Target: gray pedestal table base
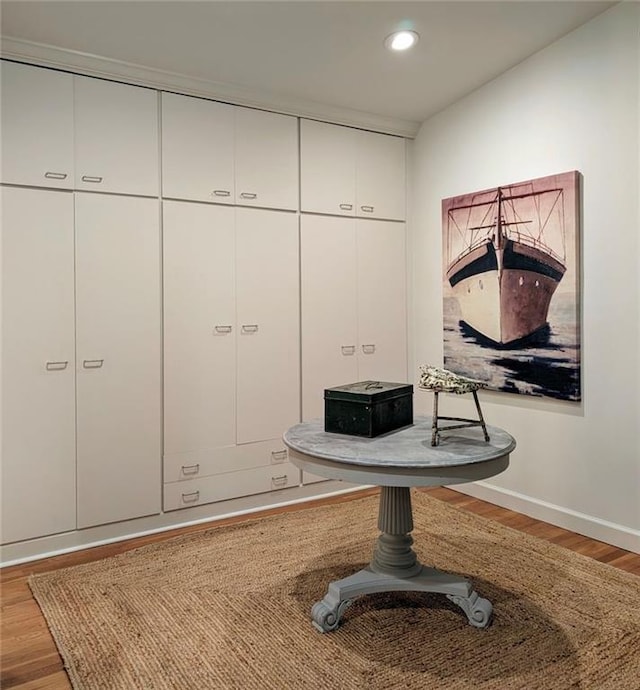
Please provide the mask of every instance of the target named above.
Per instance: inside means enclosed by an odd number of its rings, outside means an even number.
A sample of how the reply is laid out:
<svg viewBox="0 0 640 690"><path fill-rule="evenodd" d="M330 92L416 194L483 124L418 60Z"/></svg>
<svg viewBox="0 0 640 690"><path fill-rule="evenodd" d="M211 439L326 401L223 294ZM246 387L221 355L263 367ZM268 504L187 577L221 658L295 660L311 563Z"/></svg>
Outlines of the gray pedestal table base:
<svg viewBox="0 0 640 690"><path fill-rule="evenodd" d="M324 598L313 606L311 613L313 625L321 632L328 632L336 629L345 610L355 598L367 594L394 591L416 591L443 594L462 609L467 616L470 624L481 629L489 625L493 609L491 603L477 594L468 579L439 571L421 564L412 548L413 538L409 535L413 528L410 491L409 487L392 487L382 486L381 491L378 524L381 534L378 538L370 565L355 574L331 583Z"/></svg>

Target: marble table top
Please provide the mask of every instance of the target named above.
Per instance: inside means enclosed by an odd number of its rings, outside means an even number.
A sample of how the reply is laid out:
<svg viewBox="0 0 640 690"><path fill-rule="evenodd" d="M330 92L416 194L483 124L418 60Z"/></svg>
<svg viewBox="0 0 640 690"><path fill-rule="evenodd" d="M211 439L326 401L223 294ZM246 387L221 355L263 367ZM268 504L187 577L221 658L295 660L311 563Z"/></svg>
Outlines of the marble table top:
<svg viewBox="0 0 640 690"><path fill-rule="evenodd" d="M363 468L434 469L481 463L507 456L516 446L515 438L498 427L486 426L491 440L485 443L480 427L463 428L443 433L438 446L431 446L431 429L432 421L430 417L415 417L413 425L373 438L362 437L324 432L324 420L318 419L292 426L283 436L284 443L291 449L304 455Z"/></svg>

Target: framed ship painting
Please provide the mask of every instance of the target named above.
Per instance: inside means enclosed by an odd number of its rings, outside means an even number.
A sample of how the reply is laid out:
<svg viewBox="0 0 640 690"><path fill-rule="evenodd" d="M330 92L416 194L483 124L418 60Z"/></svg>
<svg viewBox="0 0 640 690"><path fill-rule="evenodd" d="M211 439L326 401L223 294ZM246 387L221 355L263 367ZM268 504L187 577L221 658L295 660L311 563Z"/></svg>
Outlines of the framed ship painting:
<svg viewBox="0 0 640 690"><path fill-rule="evenodd" d="M575 401L581 400L579 298L579 219L580 173L573 171L444 199L442 203L443 247L444 356L446 369L485 381L489 389Z"/></svg>

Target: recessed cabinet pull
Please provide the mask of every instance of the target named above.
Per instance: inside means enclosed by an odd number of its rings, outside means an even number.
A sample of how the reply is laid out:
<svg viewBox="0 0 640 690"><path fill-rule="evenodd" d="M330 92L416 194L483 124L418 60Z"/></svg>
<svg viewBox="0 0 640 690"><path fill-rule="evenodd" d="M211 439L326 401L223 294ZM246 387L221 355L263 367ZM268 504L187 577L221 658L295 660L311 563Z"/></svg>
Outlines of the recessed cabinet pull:
<svg viewBox="0 0 640 690"><path fill-rule="evenodd" d="M229 197L232 193L228 190L214 190L212 193L213 196L224 197Z"/></svg>
<svg viewBox="0 0 640 690"><path fill-rule="evenodd" d="M232 332L232 326L230 325L216 325L215 328L215 332L221 334L227 334Z"/></svg>
<svg viewBox="0 0 640 690"><path fill-rule="evenodd" d="M195 475L199 473L200 464L195 464L194 465L184 466L181 467L182 474L185 475Z"/></svg>
<svg viewBox="0 0 640 690"><path fill-rule="evenodd" d="M182 499L183 503L195 503L199 501L200 494L199 490L193 492L187 493L182 493Z"/></svg>
<svg viewBox="0 0 640 690"><path fill-rule="evenodd" d="M94 360L84 360L83 363L83 367L86 369L92 369L99 368L103 367L104 359L96 359Z"/></svg>
<svg viewBox="0 0 640 690"><path fill-rule="evenodd" d="M348 356L354 355L356 349L354 345L342 345L341 348L342 354Z"/></svg>
<svg viewBox="0 0 640 690"><path fill-rule="evenodd" d="M259 327L258 324L243 324L242 327L242 332L245 333L255 333L257 332Z"/></svg>
<svg viewBox="0 0 640 690"><path fill-rule="evenodd" d="M364 344L363 343L362 348L363 353L367 354L371 354L375 353L375 344Z"/></svg>
<svg viewBox="0 0 640 690"><path fill-rule="evenodd" d="M67 178L67 174L65 173L55 172L51 171L47 171L44 176L49 179L63 180Z"/></svg>
<svg viewBox="0 0 640 690"><path fill-rule="evenodd" d="M287 458L287 452L286 448L278 451L271 451L272 460L272 464L279 464L285 462Z"/></svg>
<svg viewBox="0 0 640 690"><path fill-rule="evenodd" d="M353 208L353 204L347 203L342 203L338 205L341 210L352 210Z"/></svg>
<svg viewBox="0 0 640 690"><path fill-rule="evenodd" d="M374 211L374 207L369 205L364 205L360 207L363 212L371 213Z"/></svg>
<svg viewBox="0 0 640 690"><path fill-rule="evenodd" d="M67 369L68 361L51 361L46 363L46 370L49 371L62 370Z"/></svg>
<svg viewBox="0 0 640 690"><path fill-rule="evenodd" d="M103 181L103 177L97 176L93 176L83 175L82 178L81 178L83 182L96 183L100 183Z"/></svg>
<svg viewBox="0 0 640 690"><path fill-rule="evenodd" d="M246 199L254 199L258 198L256 193L242 192L240 195L241 198Z"/></svg>
<svg viewBox="0 0 640 690"><path fill-rule="evenodd" d="M287 485L288 483L288 479L287 475L284 475L276 477L272 477L272 482L273 486L278 487L282 487Z"/></svg>

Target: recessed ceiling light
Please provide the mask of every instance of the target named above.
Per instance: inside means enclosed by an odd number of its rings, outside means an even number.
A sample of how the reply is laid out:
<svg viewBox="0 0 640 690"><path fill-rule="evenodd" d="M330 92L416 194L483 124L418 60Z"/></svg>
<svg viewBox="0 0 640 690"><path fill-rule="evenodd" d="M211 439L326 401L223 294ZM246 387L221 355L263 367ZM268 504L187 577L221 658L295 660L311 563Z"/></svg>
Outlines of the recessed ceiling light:
<svg viewBox="0 0 640 690"><path fill-rule="evenodd" d="M407 30L401 30L403 31L398 31L388 36L385 40L385 45L388 49L396 51L403 51L408 49L415 45L419 39L419 35L415 31Z"/></svg>

